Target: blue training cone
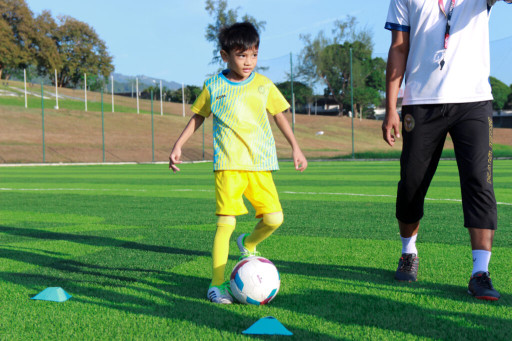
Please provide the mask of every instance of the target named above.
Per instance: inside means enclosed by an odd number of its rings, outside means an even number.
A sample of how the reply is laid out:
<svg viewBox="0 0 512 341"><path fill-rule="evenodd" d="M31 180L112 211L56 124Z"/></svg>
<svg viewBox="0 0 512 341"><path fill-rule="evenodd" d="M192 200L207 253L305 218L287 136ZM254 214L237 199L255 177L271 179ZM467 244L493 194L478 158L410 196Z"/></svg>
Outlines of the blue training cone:
<svg viewBox="0 0 512 341"><path fill-rule="evenodd" d="M271 316L269 316L260 319L256 322L249 328L242 332L243 334L264 335L285 335L289 336L294 334L287 329L275 318Z"/></svg>
<svg viewBox="0 0 512 341"><path fill-rule="evenodd" d="M58 302L63 302L67 300L72 297L72 296L65 291L65 290L60 287L49 287L30 299L38 300L42 300Z"/></svg>

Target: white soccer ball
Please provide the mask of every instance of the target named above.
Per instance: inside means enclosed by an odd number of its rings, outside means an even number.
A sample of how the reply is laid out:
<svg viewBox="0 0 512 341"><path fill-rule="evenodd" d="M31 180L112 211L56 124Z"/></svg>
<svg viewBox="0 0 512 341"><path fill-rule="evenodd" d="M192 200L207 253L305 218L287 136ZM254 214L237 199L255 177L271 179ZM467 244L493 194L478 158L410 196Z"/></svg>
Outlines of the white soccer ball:
<svg viewBox="0 0 512 341"><path fill-rule="evenodd" d="M278 271L272 262L265 258L255 256L243 259L235 265L230 278L230 286L233 296L241 303L247 304L262 305L269 303L278 293L280 286L280 276Z"/></svg>

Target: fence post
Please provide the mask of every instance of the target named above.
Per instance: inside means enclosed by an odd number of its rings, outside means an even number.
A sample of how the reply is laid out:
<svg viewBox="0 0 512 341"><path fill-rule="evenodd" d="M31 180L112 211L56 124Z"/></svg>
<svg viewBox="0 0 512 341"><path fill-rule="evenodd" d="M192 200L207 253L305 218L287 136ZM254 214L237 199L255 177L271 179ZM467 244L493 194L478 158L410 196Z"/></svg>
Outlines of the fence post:
<svg viewBox="0 0 512 341"><path fill-rule="evenodd" d="M353 95L354 91L353 86L353 80L352 61L352 48L350 48L350 71L351 91L351 109L352 113L351 117L352 131L352 159L355 159L354 144L354 112Z"/></svg>
<svg viewBox="0 0 512 341"><path fill-rule="evenodd" d="M136 78L136 94L137 110L137 114L139 114L139 93L138 82L138 78Z"/></svg>
<svg viewBox="0 0 512 341"><path fill-rule="evenodd" d="M111 87L112 103L112 113L114 113L114 78L112 74L111 79L112 82Z"/></svg>
<svg viewBox="0 0 512 341"><path fill-rule="evenodd" d="M26 69L24 69L24 85L25 101L25 108L28 108L27 96L27 92L26 75Z"/></svg>
<svg viewBox="0 0 512 341"><path fill-rule="evenodd" d="M104 111L103 92L103 85L101 88L101 104L102 122L102 142L103 158L103 162L105 162L105 142L104 123Z"/></svg>
<svg viewBox="0 0 512 341"><path fill-rule="evenodd" d="M44 99L43 82L41 82L41 100L42 118L42 143L43 159L43 163L45 163L45 134L44 115Z"/></svg>
<svg viewBox="0 0 512 341"><path fill-rule="evenodd" d="M151 119L152 137L152 162L156 161L155 160L154 153L154 130L153 113L153 90L151 90Z"/></svg>
<svg viewBox="0 0 512 341"><path fill-rule="evenodd" d="M290 68L291 86L291 90L292 108L292 130L294 133L295 123L295 102L293 86L293 65L292 54L290 51Z"/></svg>
<svg viewBox="0 0 512 341"><path fill-rule="evenodd" d="M57 71L55 68L55 83L56 99L56 104L55 109L59 109L58 100L58 86L57 75Z"/></svg>
<svg viewBox="0 0 512 341"><path fill-rule="evenodd" d="M84 90L85 106L85 111L86 113L88 109L87 106L87 77L85 72L84 75Z"/></svg>
<svg viewBox="0 0 512 341"><path fill-rule="evenodd" d="M163 104L162 89L162 80L160 80L160 102L161 116L163 116Z"/></svg>
<svg viewBox="0 0 512 341"><path fill-rule="evenodd" d="M182 83L182 101L183 105L182 103L183 107L183 117L185 117L185 100L184 87L184 83Z"/></svg>

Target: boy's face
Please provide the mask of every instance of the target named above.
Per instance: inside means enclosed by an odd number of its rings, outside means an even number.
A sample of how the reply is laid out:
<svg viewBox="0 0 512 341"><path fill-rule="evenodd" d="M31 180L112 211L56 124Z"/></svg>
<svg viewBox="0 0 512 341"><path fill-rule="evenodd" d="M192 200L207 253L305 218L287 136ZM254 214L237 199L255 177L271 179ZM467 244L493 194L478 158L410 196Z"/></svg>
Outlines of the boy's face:
<svg viewBox="0 0 512 341"><path fill-rule="evenodd" d="M227 74L228 79L239 82L244 80L248 78L251 74L256 66L258 57L258 48L254 47L247 50L233 50L228 53L222 49L221 56L224 62L226 62L230 71L228 75Z"/></svg>

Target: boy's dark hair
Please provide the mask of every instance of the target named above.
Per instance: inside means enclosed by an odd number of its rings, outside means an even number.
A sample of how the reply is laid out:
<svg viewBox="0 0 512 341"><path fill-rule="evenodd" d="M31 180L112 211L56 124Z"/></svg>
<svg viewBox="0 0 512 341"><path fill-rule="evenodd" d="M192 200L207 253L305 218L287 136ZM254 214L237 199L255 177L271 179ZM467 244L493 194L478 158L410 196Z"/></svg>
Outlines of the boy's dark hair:
<svg viewBox="0 0 512 341"><path fill-rule="evenodd" d="M233 50L242 50L244 51L254 47L258 49L260 41L259 35L256 29L252 23L248 22L239 22L227 27L221 29L218 37L221 49L229 53Z"/></svg>

